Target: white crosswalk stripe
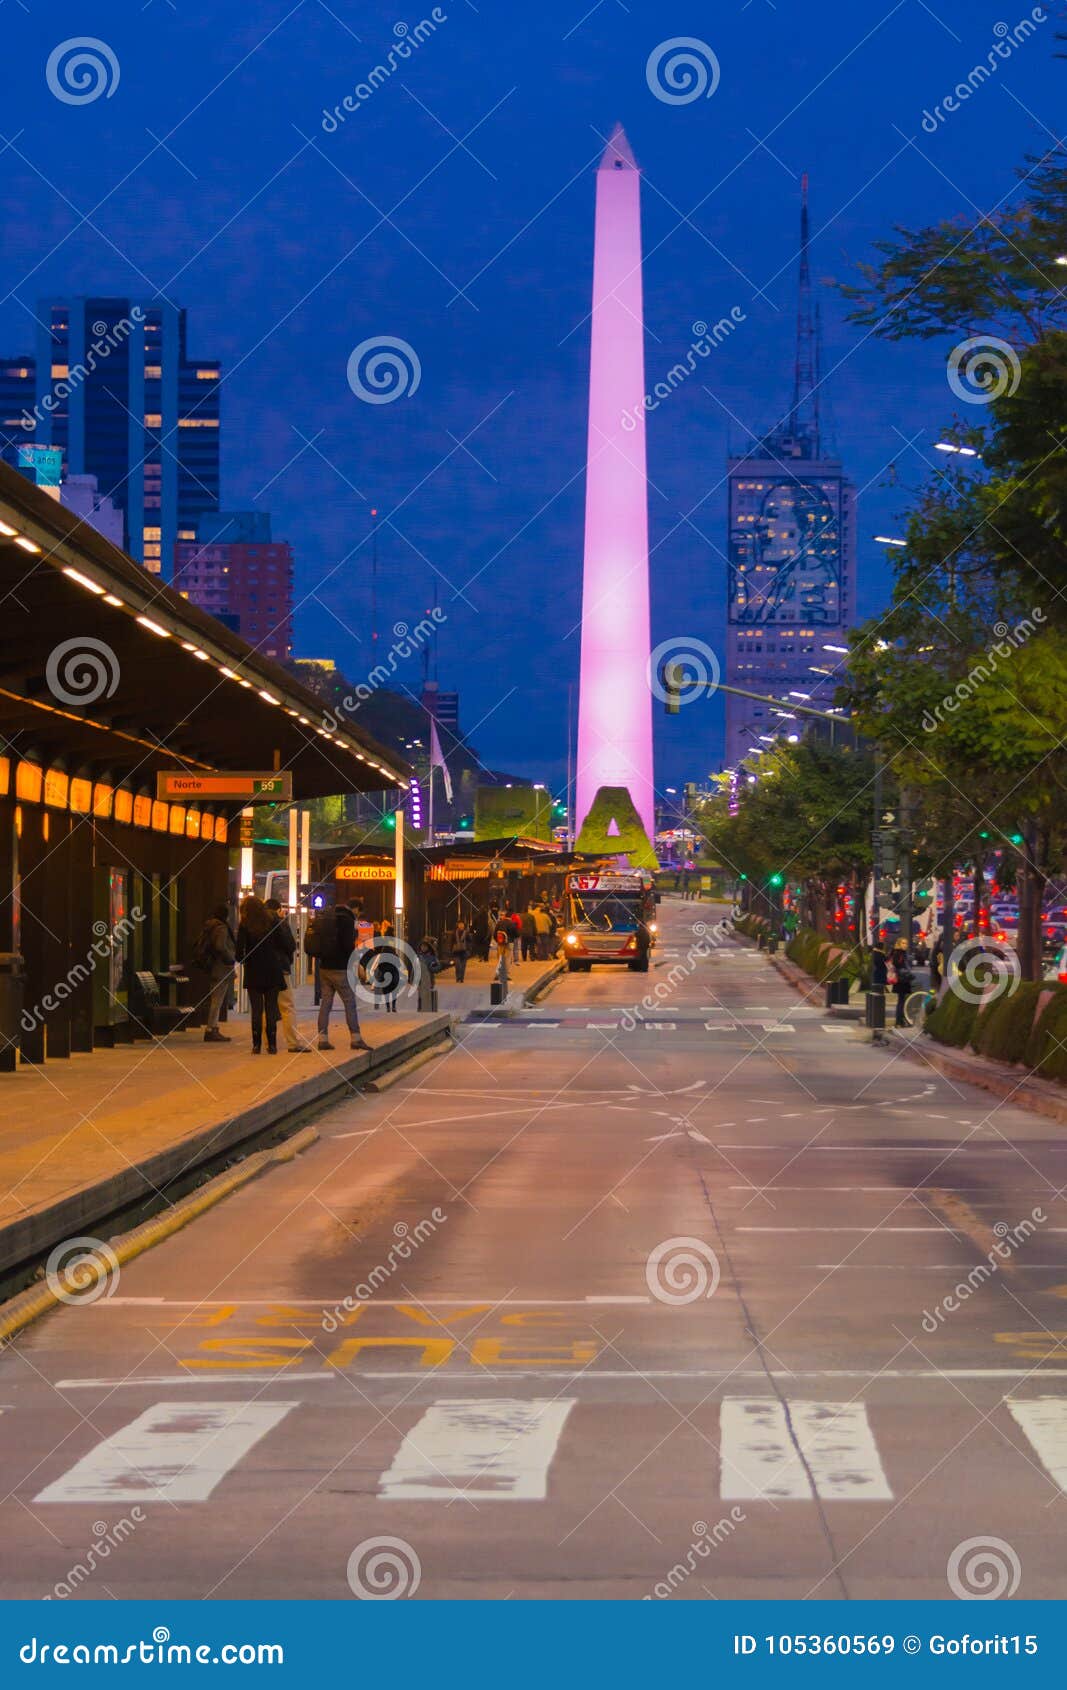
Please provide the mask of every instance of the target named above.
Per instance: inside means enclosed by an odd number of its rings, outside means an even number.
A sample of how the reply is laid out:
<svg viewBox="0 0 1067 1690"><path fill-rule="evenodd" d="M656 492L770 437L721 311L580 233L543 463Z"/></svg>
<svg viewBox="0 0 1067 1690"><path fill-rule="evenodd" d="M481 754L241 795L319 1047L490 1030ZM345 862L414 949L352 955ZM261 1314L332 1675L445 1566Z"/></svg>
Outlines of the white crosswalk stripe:
<svg viewBox="0 0 1067 1690"><path fill-rule="evenodd" d="M66 1503L136 1501L204 1502L234 1465L297 1405L289 1402L214 1402L159 1403L97 1446L35 1498L38 1503Z"/></svg>
<svg viewBox="0 0 1067 1690"><path fill-rule="evenodd" d="M476 1400L441 1400L428 1409L405 1437L389 1469L382 1475L380 1494L386 1500L448 1501L460 1497L489 1500L543 1499L547 1494L548 1472L574 1399L496 1399Z"/></svg>
<svg viewBox="0 0 1067 1690"><path fill-rule="evenodd" d="M1030 1400L1009 1400L1007 1404L1012 1417L1028 1439L1049 1476L1061 1491L1067 1490L1067 1400L1048 1397L1041 1397Z"/></svg>
<svg viewBox="0 0 1067 1690"><path fill-rule="evenodd" d="M823 1500L888 1500L892 1497L863 1404L790 1400L787 1411L776 1399L727 1398L720 1407L721 1496L725 1500L809 1500L816 1494Z"/></svg>

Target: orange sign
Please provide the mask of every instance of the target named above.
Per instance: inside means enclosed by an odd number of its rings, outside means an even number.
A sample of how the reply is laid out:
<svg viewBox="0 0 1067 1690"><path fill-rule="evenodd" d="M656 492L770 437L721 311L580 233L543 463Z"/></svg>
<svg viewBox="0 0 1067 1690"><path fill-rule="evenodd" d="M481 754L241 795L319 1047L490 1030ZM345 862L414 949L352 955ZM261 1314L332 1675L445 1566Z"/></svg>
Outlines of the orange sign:
<svg viewBox="0 0 1067 1690"><path fill-rule="evenodd" d="M395 864L372 864L362 865L341 863L336 870L336 879L340 881L394 881L396 876Z"/></svg>
<svg viewBox="0 0 1067 1690"><path fill-rule="evenodd" d="M180 770L157 772L157 799L162 801L191 799L242 800L247 803L289 802L292 798L292 776L290 772L244 771L219 771L208 773L195 773Z"/></svg>

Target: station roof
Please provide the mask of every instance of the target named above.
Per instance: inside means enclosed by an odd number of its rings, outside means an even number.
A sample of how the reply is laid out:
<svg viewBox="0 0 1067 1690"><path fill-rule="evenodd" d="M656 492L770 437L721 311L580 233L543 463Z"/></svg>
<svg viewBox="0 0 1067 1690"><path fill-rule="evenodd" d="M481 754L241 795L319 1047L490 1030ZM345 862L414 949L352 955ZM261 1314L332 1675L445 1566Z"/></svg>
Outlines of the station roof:
<svg viewBox="0 0 1067 1690"><path fill-rule="evenodd" d="M402 759L353 726L326 727L322 701L287 672L161 581L10 467L0 462L0 736L14 754L48 763L62 758L71 774L80 767L153 784L160 769L292 771L294 798L304 798L406 785L411 770Z"/></svg>

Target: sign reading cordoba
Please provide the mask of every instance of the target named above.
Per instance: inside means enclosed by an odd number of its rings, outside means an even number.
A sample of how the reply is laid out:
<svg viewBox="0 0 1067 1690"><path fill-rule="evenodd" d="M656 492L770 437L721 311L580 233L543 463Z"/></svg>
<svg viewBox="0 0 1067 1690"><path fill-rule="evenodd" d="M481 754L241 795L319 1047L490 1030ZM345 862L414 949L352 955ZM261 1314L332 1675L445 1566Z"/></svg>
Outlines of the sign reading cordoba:
<svg viewBox="0 0 1067 1690"><path fill-rule="evenodd" d="M395 864L378 863L366 864L340 863L336 869L336 879L340 881L388 881L395 880L396 871Z"/></svg>
<svg viewBox="0 0 1067 1690"><path fill-rule="evenodd" d="M227 771L193 772L185 770L157 772L157 799L161 801L222 800L242 800L247 804L292 801L292 774L287 771Z"/></svg>

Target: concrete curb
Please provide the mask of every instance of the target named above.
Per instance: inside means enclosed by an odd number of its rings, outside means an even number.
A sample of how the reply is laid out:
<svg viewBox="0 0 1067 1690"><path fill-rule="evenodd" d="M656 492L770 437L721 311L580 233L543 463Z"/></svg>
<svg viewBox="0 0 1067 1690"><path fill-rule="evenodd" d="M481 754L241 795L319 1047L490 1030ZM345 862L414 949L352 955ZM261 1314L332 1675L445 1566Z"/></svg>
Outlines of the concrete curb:
<svg viewBox="0 0 1067 1690"><path fill-rule="evenodd" d="M148 1199L154 1199L162 1189L239 1144L273 1128L299 1125L302 1119L359 1090L363 1077L429 1045L451 1031L452 1017L437 1013L370 1053L360 1052L316 1071L257 1105L188 1135L141 1161L0 1228L0 1273L44 1256L57 1242L90 1233L107 1218Z"/></svg>
<svg viewBox="0 0 1067 1690"><path fill-rule="evenodd" d="M948 1079L975 1085L1020 1107L1029 1109L1063 1124L1067 1124L1067 1099L1062 1088L1041 1079L1021 1080L1015 1077L1026 1071L1017 1066L995 1063L990 1059L938 1044L930 1038L921 1036L922 1042L896 1034L895 1029L886 1029L894 1035L892 1041L906 1059L930 1067Z"/></svg>
<svg viewBox="0 0 1067 1690"><path fill-rule="evenodd" d="M444 1037L433 1045L427 1047L367 1082L366 1091L377 1094L388 1089L402 1078L453 1048L453 1040L449 1037Z"/></svg>
<svg viewBox="0 0 1067 1690"><path fill-rule="evenodd" d="M539 995L545 992L566 969L566 963L564 958L560 957L553 960L542 974L522 992L522 1005L531 1005Z"/></svg>
<svg viewBox="0 0 1067 1690"><path fill-rule="evenodd" d="M222 1174L163 1213L111 1241L110 1254L120 1267L170 1236L274 1165L289 1162L319 1139L318 1131L308 1126L281 1145L255 1153L237 1167ZM96 1301L86 1295L113 1271L111 1260L85 1258L85 1270L79 1269L78 1294L66 1299L47 1282L29 1287L0 1307L0 1345L9 1341L41 1315L58 1305L76 1306L79 1300Z"/></svg>

